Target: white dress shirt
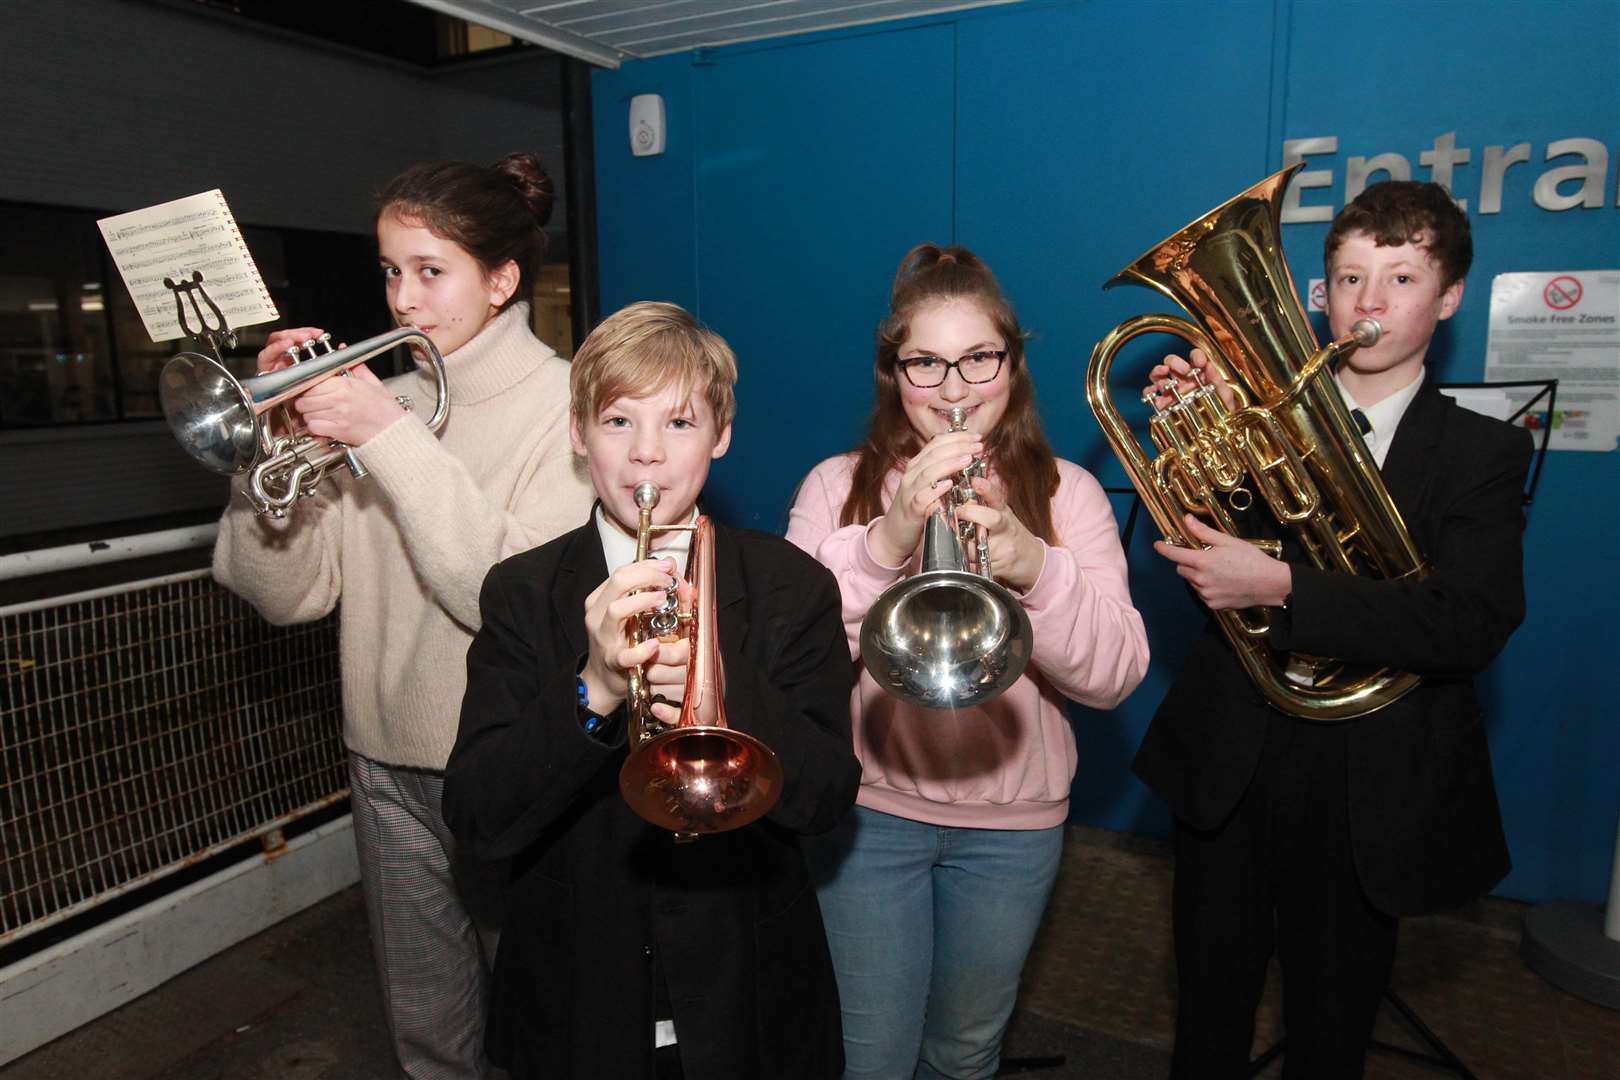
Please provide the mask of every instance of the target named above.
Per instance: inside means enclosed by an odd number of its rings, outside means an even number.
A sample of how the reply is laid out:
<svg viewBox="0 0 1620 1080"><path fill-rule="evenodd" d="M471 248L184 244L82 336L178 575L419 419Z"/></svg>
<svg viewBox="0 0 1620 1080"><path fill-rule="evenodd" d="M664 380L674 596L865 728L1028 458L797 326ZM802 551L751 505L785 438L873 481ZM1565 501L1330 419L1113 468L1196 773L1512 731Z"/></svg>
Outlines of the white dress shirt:
<svg viewBox="0 0 1620 1080"><path fill-rule="evenodd" d="M635 535L625 533L607 516L603 507L598 503L594 516L602 544L607 568L610 575L635 560L637 541ZM676 561L676 578L684 577L693 534L690 530L653 532L649 558L670 557ZM698 514L695 506L688 524L696 520Z"/></svg>
<svg viewBox="0 0 1620 1080"><path fill-rule="evenodd" d="M1402 417L1421 387L1426 369L1421 366L1414 379L1406 386L1389 395L1375 405L1361 407L1341 380L1337 385L1346 404L1350 409L1360 409L1370 425L1370 430L1363 433L1363 438L1378 467L1383 468L1394 434Z"/></svg>
<svg viewBox="0 0 1620 1080"><path fill-rule="evenodd" d="M624 533L607 515L599 502L595 511L595 519L602 545L606 564L610 575L635 560L637 537ZM671 557L676 561L676 578L684 578L693 532L683 531L653 532L649 558ZM673 1020L655 1020L654 1040L656 1049L678 1043ZM698 515L695 506L690 520L695 521Z"/></svg>

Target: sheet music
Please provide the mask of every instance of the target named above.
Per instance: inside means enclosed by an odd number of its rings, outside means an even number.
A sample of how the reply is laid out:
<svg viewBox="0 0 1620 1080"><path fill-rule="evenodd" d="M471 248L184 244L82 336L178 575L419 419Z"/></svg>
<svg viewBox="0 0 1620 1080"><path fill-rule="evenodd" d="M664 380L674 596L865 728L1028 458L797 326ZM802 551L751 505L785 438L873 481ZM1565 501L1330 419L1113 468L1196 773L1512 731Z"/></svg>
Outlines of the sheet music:
<svg viewBox="0 0 1620 1080"><path fill-rule="evenodd" d="M164 285L164 278L188 281L194 272L202 272L204 288L226 317L229 328L237 329L280 317L220 190L215 190L98 220L103 237L153 342L161 342L185 336L177 315L175 294ZM201 330L187 301L187 314L193 330Z"/></svg>

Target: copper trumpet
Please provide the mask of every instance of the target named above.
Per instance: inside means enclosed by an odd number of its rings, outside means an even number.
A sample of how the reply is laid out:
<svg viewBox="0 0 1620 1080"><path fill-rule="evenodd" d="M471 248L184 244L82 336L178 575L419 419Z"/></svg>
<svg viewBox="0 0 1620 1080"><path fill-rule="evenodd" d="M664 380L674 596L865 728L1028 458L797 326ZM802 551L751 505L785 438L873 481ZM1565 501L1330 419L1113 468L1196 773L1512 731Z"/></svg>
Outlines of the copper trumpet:
<svg viewBox="0 0 1620 1080"><path fill-rule="evenodd" d="M669 726L653 716L654 696L640 665L630 670L627 698L630 753L620 772L620 791L632 811L649 822L674 833L677 841L690 841L702 834L729 831L751 823L772 810L781 795L783 772L776 754L756 737L729 728L724 715L724 672L719 652L712 524L705 515L683 525L654 525L650 517L660 498L658 486L644 480L634 491L639 513L636 560L648 559L653 532L692 531L686 577L692 588L692 610L679 611L678 589L671 585L663 606L631 621L632 642L643 642L649 634L671 641L682 635L692 644L678 722Z"/></svg>

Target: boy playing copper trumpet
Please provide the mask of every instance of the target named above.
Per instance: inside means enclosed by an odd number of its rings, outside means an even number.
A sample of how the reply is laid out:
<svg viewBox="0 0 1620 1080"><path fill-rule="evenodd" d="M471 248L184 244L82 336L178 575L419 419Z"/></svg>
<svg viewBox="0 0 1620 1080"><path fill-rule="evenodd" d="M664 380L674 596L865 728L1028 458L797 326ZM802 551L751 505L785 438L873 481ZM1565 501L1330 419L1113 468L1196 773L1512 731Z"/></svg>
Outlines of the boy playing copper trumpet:
<svg viewBox="0 0 1620 1080"><path fill-rule="evenodd" d="M556 541L498 564L483 584L481 629L468 654L468 689L446 780L445 815L459 841L487 858L512 858L507 921L496 960L489 1051L515 1077L829 1078L842 1072L840 1017L821 919L799 848L799 835L827 830L852 806L859 775L849 735L848 700L853 678L833 576L786 540L713 524L711 600L725 714L731 727L768 747L783 775L779 796L763 819L685 843L637 815L620 795L620 774L629 751L631 672L640 667L654 694L681 697L693 655L689 634L669 640L627 632L684 576L692 532L653 530L651 558L637 559L638 487L657 485L650 523L664 528L698 522L697 501L711 463L730 445L736 363L729 346L675 305L640 302L610 317L583 342L571 370L573 448L585 460L598 501L589 521ZM660 702L650 710L660 724L676 723L679 709ZM687 610L710 617L684 588Z"/></svg>

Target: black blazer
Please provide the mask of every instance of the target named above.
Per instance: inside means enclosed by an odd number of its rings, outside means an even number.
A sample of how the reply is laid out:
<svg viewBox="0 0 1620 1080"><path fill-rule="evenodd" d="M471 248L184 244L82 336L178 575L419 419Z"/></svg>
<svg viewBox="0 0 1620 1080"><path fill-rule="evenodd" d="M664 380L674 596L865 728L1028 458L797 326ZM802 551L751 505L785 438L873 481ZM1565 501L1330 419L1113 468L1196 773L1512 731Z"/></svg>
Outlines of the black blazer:
<svg viewBox="0 0 1620 1080"><path fill-rule="evenodd" d="M487 1039L490 1056L517 1077L653 1077L654 966L667 985L687 1076L720 1079L837 1077L843 1068L839 1006L819 908L799 849L798 834L826 831L853 805L859 781L847 709L854 679L835 581L825 568L779 537L716 526L717 607L728 723L761 739L781 759L785 782L781 800L766 818L742 829L679 844L629 811L616 786L626 749L584 735L578 718L576 674L589 648L583 618L585 597L608 577L597 527L590 522L570 534L496 565L482 586L482 627L468 653L468 687L444 788L445 815L458 841L480 858L512 860Z"/></svg>
<svg viewBox="0 0 1620 1080"><path fill-rule="evenodd" d="M1289 612L1273 611L1273 647L1414 671L1423 677L1421 685L1391 706L1348 723L1348 806L1355 862L1363 889L1376 906L1391 914L1416 914L1452 907L1486 891L1505 875L1510 865L1473 676L1493 661L1525 614L1522 567L1522 493L1532 451L1529 433L1463 408L1428 384L1420 389L1398 426L1381 474L1419 549L1433 571L1422 581L1382 581L1321 570L1295 561ZM1213 829L1230 815L1254 774L1271 714L1212 622L1194 648L1145 735L1133 769L1184 821L1198 829Z"/></svg>

